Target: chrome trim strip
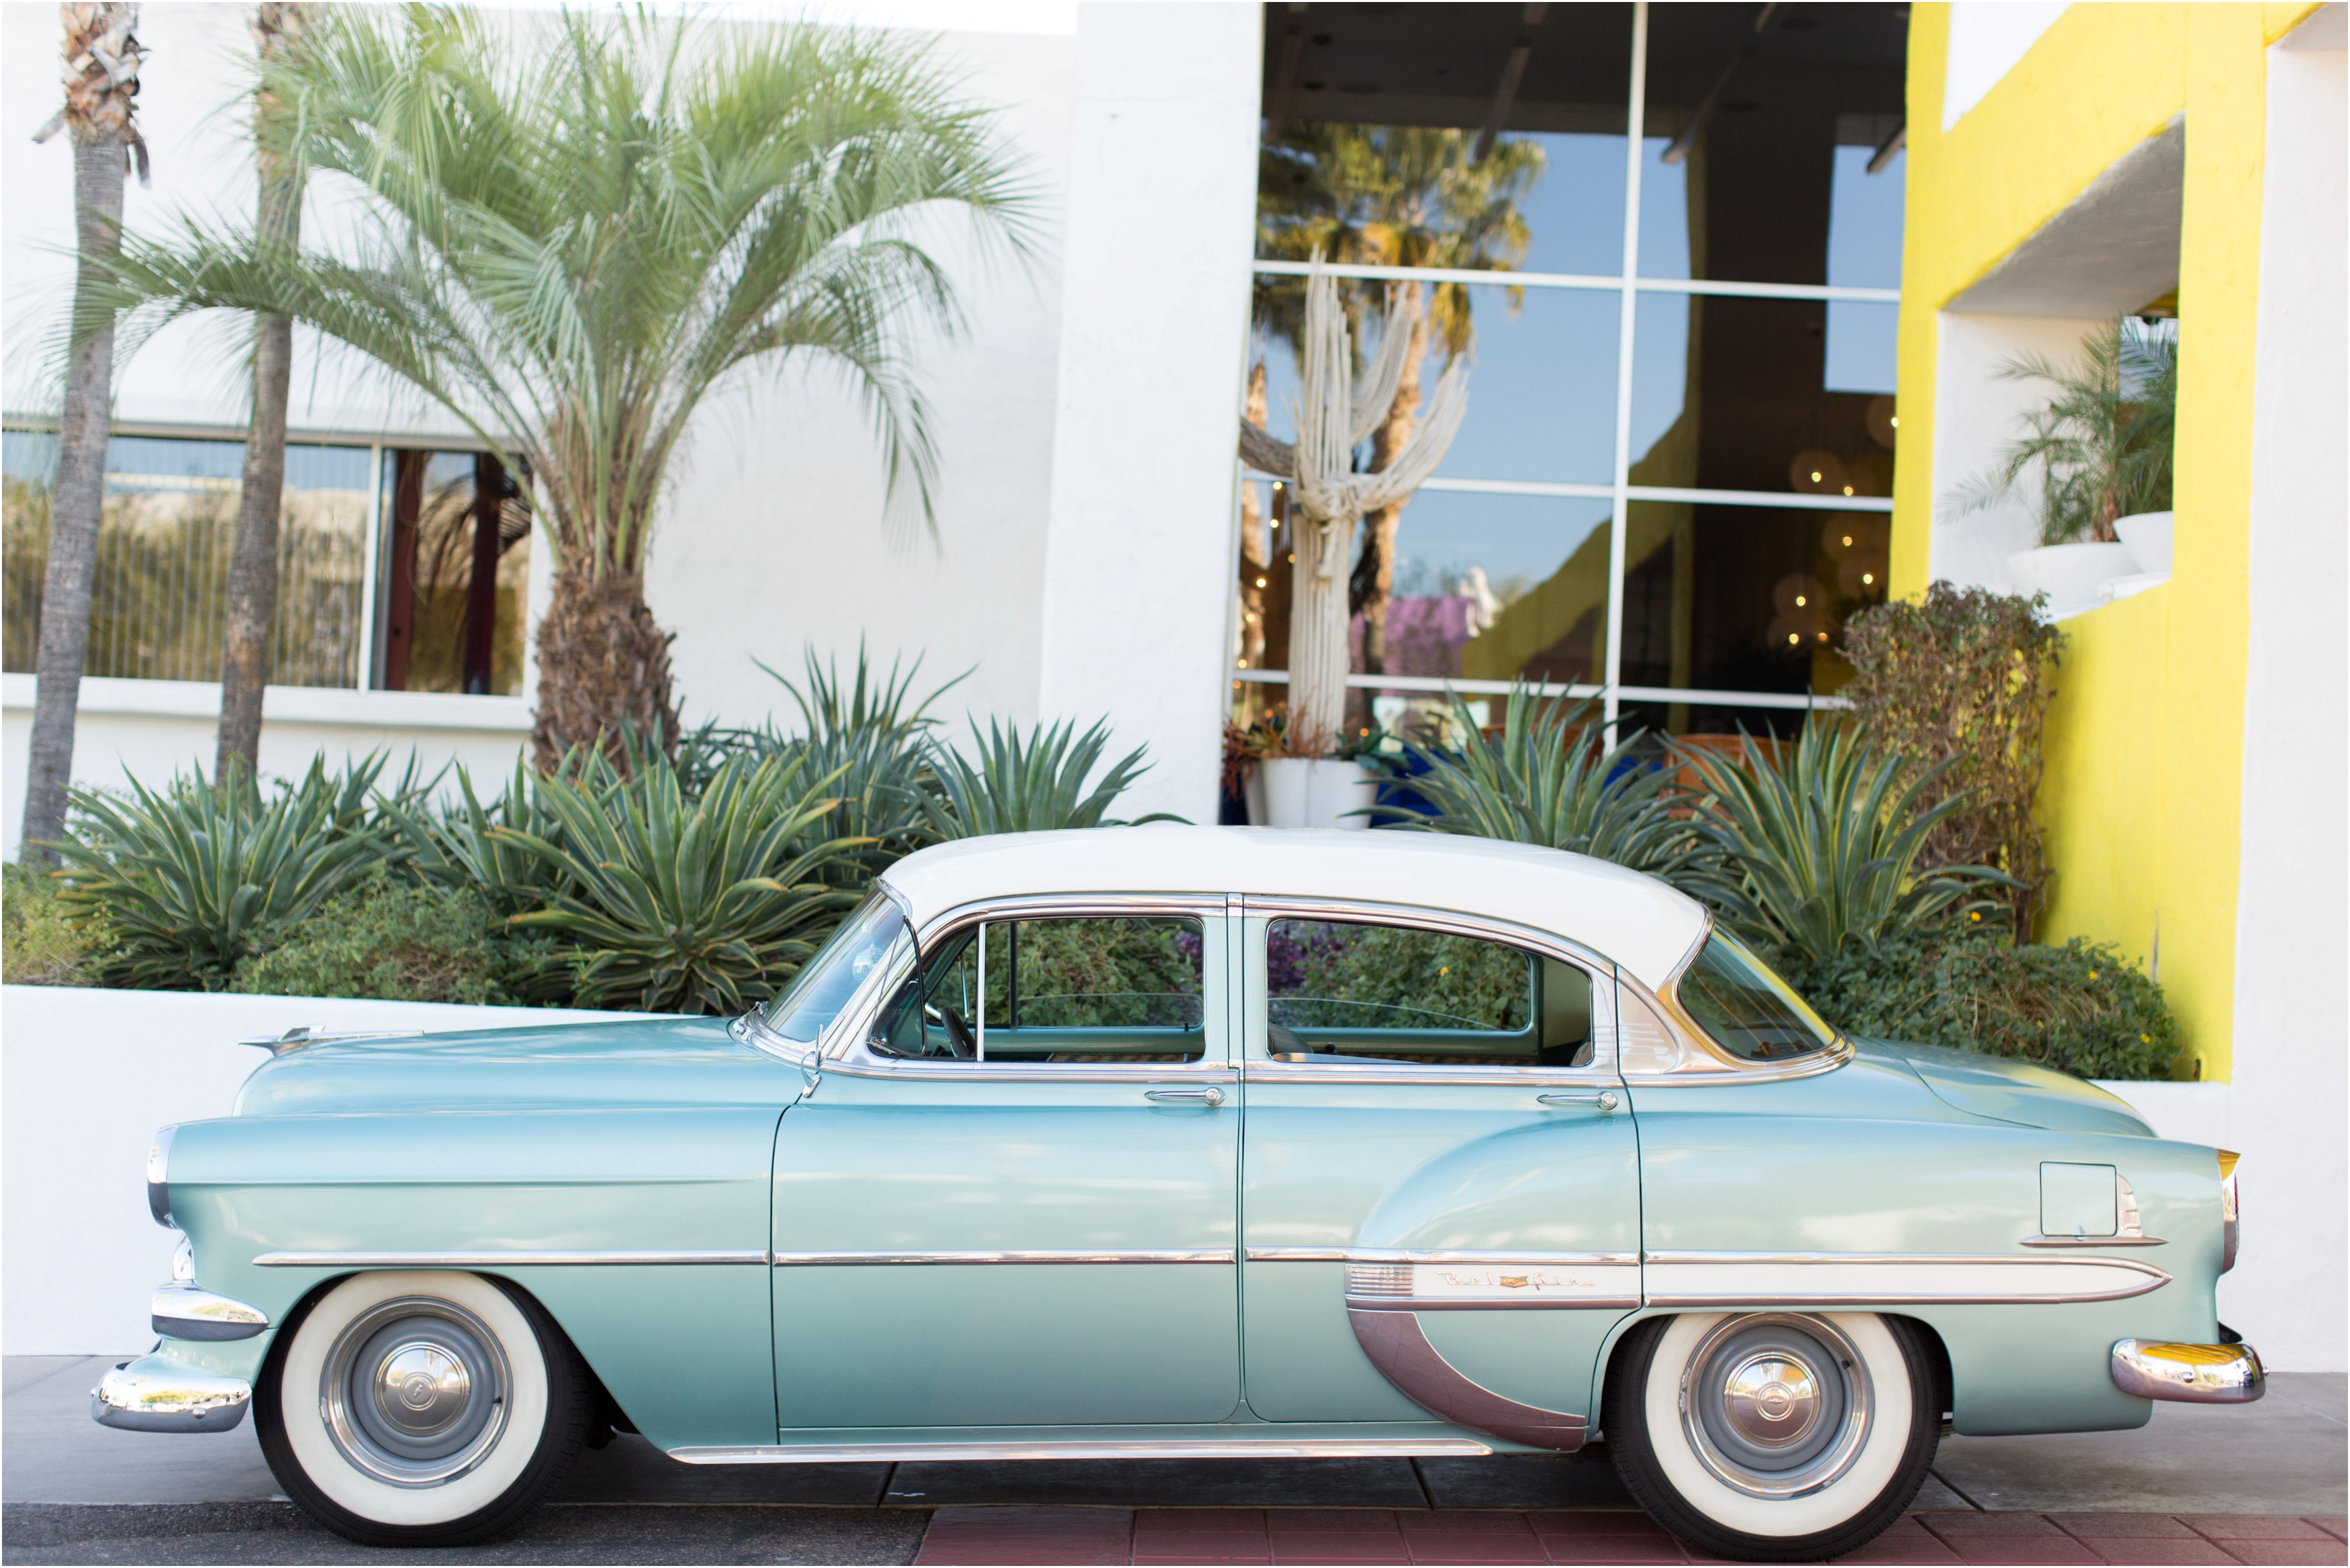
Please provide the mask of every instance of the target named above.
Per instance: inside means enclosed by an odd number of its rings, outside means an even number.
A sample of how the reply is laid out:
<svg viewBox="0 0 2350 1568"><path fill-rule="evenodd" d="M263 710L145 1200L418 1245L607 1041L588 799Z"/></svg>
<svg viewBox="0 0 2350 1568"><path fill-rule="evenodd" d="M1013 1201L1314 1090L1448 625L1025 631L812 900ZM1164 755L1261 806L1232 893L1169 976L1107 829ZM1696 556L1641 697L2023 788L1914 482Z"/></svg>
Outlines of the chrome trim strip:
<svg viewBox="0 0 2350 1568"><path fill-rule="evenodd" d="M91 1417L100 1425L134 1431L182 1433L221 1432L240 1425L251 1398L252 1386L245 1379L194 1369L161 1354L151 1354L109 1369L91 1391Z"/></svg>
<svg viewBox="0 0 2350 1568"><path fill-rule="evenodd" d="M1565 1311L1598 1309L1637 1309L1644 1303L1639 1295L1594 1296L1565 1299L1507 1300L1474 1298L1382 1297L1348 1294L1343 1299L1349 1312L1502 1311L1534 1310Z"/></svg>
<svg viewBox="0 0 2350 1568"><path fill-rule="evenodd" d="M1070 1083L1164 1081L1172 1084L1233 1084L1240 1081L1230 1064L1217 1057L1196 1063L1142 1062L1128 1067L1110 1064L1027 1063L983 1066L975 1063L887 1062L861 1054L824 1060L820 1070L828 1075L904 1081Z"/></svg>
<svg viewBox="0 0 2350 1568"><path fill-rule="evenodd" d="M1243 1064L1242 1075L1249 1083L1313 1083L1336 1085L1458 1085L1534 1090L1567 1087L1617 1089L1622 1086L1612 1067L1596 1075L1593 1070L1505 1065L1478 1065L1450 1068L1416 1063L1408 1066L1372 1066L1338 1063L1328 1064L1248 1060Z"/></svg>
<svg viewBox="0 0 2350 1568"><path fill-rule="evenodd" d="M2115 1343L2110 1354L2110 1372L2114 1384L2126 1394L2155 1400L2213 1404L2242 1404L2259 1400L2265 1392L2265 1374L2256 1352L2249 1345L2193 1345L2125 1338Z"/></svg>
<svg viewBox="0 0 2350 1568"><path fill-rule="evenodd" d="M1357 1262L1524 1264L1534 1266L1589 1264L1638 1264L1643 1256L1637 1252L1428 1250L1352 1248L1250 1248L1244 1251L1248 1262Z"/></svg>
<svg viewBox="0 0 2350 1568"><path fill-rule="evenodd" d="M470 1268L526 1266L608 1266L765 1264L770 1255L764 1251L553 1251L516 1250L469 1251L274 1251L257 1255L252 1262L259 1267L390 1268Z"/></svg>
<svg viewBox="0 0 2350 1568"><path fill-rule="evenodd" d="M1426 1438L1297 1439L1271 1437L1211 1439L997 1442L927 1442L679 1448L666 1451L670 1459L691 1464L798 1463L981 1459L1263 1458L1482 1457L1493 1453L1489 1445L1469 1438ZM1261 1430L1277 1432L1279 1427L1269 1424Z"/></svg>
<svg viewBox="0 0 2350 1568"><path fill-rule="evenodd" d="M951 1265L1170 1264L1232 1264L1237 1261L1232 1250L1090 1250L860 1251L780 1251L767 1255L775 1266Z"/></svg>
<svg viewBox="0 0 2350 1568"><path fill-rule="evenodd" d="M2035 1234L2020 1239L2019 1245L2037 1249L2127 1248L2168 1245L2167 1239L2126 1234L2106 1237L2072 1236L2054 1236Z"/></svg>
<svg viewBox="0 0 2350 1568"><path fill-rule="evenodd" d="M157 1288L151 1301L151 1328L160 1335L189 1341L234 1341L258 1336L271 1326L267 1315L253 1306L186 1283L174 1282Z"/></svg>
<svg viewBox="0 0 2350 1568"><path fill-rule="evenodd" d="M1796 1304L2054 1304L2127 1299L2163 1287L2173 1276L2148 1263L2125 1258L2000 1254L1804 1253L1652 1251L1646 1253L1648 1304L1657 1307L1700 1307Z"/></svg>

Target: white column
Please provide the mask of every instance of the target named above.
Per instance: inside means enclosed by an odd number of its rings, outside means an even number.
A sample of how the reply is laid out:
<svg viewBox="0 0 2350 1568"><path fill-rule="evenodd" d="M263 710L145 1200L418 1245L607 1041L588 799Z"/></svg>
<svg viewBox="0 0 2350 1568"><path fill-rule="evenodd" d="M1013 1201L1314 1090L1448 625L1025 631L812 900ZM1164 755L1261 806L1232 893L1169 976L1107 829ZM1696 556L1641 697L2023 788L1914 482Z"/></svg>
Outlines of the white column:
<svg viewBox="0 0 2350 1568"><path fill-rule="evenodd" d="M1236 475L1235 434L1244 367L1259 122L1261 10L1253 5L1087 4L1079 8L1079 93L1072 140L1051 498L1046 536L1039 710L1044 720L1110 718L1116 754L1147 742L1154 767L1120 804L1120 815L1166 809L1200 823L1215 820L1222 716L1229 675L1225 641Z"/></svg>
<svg viewBox="0 0 2350 1568"><path fill-rule="evenodd" d="M2342 784L2350 768L2345 607L2350 600L2341 441L2350 420L2338 354L2345 338L2345 76L2339 7L2328 7L2268 52L2268 102L2257 328L2250 561L2250 615L2233 1034L2231 1147L2243 1152L2244 1247L2238 1268L2221 1282L2220 1313L2279 1370L2344 1371L2342 1303L2350 1288L2344 1233L2345 1055L2350 1044L2343 957L2350 943L2350 835L2345 835ZM2305 37L2334 11L2331 37Z"/></svg>

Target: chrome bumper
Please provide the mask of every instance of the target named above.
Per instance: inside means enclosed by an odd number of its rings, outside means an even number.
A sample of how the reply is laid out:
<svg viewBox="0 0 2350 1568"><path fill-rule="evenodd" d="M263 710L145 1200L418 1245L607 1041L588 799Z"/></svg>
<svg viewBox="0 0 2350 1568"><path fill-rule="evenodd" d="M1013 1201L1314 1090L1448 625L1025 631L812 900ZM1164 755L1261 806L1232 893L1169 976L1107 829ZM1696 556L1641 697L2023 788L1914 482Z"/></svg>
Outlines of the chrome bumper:
<svg viewBox="0 0 2350 1568"><path fill-rule="evenodd" d="M2123 1392L2147 1399L2218 1404L2251 1403L2264 1394L2264 1374L2256 1352L2248 1345L2199 1345L2124 1339L2116 1342L2111 1351L2111 1377Z"/></svg>
<svg viewBox="0 0 2350 1568"><path fill-rule="evenodd" d="M268 1317L258 1309L188 1283L176 1282L157 1288L151 1303L151 1326L157 1334L183 1340L210 1342L239 1340L257 1336L270 1327Z"/></svg>
<svg viewBox="0 0 2350 1568"><path fill-rule="evenodd" d="M193 1369L162 1354L151 1354L110 1369L92 1391L92 1417L100 1425L134 1431L188 1433L228 1431L242 1423L253 1391L247 1380Z"/></svg>

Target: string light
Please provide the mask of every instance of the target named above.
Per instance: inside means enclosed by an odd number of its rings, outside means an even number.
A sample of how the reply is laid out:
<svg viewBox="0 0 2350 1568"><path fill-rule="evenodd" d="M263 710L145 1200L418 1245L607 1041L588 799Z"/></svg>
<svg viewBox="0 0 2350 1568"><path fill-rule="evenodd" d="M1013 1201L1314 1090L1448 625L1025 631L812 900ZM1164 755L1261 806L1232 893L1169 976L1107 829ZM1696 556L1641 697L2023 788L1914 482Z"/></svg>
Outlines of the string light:
<svg viewBox="0 0 2350 1568"><path fill-rule="evenodd" d="M1806 596L1797 595L1794 599L1794 605L1798 607L1804 607L1807 603Z"/></svg>

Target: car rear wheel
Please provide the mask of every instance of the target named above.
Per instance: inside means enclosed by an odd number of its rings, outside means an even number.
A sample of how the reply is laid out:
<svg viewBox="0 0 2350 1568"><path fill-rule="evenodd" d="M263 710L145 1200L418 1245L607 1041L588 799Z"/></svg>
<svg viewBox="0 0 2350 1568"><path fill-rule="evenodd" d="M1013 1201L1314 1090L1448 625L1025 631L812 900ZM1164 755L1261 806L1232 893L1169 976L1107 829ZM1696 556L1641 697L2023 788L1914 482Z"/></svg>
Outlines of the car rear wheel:
<svg viewBox="0 0 2350 1568"><path fill-rule="evenodd" d="M1756 1562L1818 1561L1854 1551L1896 1521L1914 1499L1937 1450L1939 1425L1929 1356L1910 1324L1875 1314L1757 1313L1691 1314L1641 1323L1627 1335L1611 1361L1602 1420L1620 1476L1636 1500L1679 1538L1711 1555Z"/></svg>
<svg viewBox="0 0 2350 1568"><path fill-rule="evenodd" d="M351 1540L373 1545L452 1545L481 1540L510 1528L560 1480L587 1438L594 1405L591 1379L568 1340L536 1303L499 1282L462 1272L386 1272L355 1275L328 1289L279 1333L255 1396L255 1423L265 1457L288 1496L324 1525Z"/></svg>

